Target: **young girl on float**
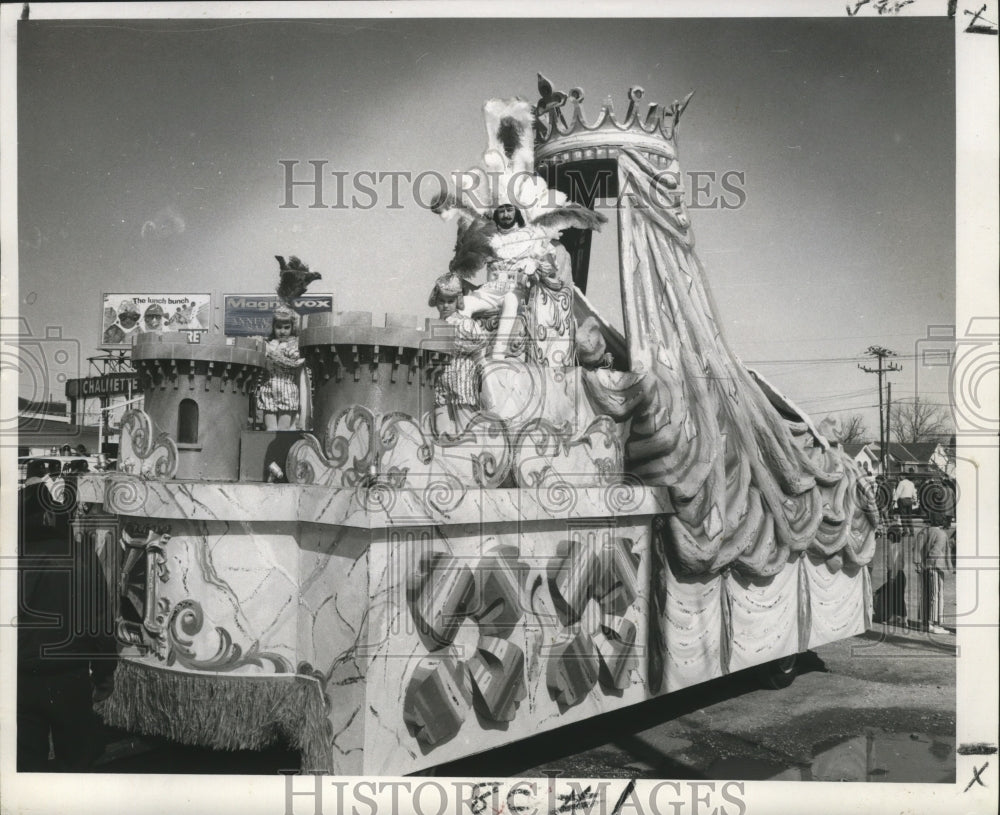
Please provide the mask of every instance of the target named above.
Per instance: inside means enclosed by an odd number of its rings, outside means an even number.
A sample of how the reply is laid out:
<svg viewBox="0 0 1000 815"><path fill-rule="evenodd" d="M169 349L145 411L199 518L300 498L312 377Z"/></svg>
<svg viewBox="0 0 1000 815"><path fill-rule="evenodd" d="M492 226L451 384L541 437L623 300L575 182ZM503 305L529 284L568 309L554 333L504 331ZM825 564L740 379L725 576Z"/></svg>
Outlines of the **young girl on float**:
<svg viewBox="0 0 1000 815"><path fill-rule="evenodd" d="M453 410L459 407L467 407L475 410L479 407L480 367L485 358L489 337L483 326L466 312L468 295L463 294L464 288L462 280L456 273L447 273L437 279L428 299L428 305L437 308L440 319L452 325L455 331L454 342L455 354L440 373L435 383L435 407L447 406Z"/></svg>
<svg viewBox="0 0 1000 815"><path fill-rule="evenodd" d="M280 305L273 312L271 333L266 346L266 367L268 376L259 389L257 395L257 407L264 417L265 429L269 431L294 429L300 414L302 397L300 386L303 370L304 359L299 352L297 332L297 315L286 306Z"/></svg>

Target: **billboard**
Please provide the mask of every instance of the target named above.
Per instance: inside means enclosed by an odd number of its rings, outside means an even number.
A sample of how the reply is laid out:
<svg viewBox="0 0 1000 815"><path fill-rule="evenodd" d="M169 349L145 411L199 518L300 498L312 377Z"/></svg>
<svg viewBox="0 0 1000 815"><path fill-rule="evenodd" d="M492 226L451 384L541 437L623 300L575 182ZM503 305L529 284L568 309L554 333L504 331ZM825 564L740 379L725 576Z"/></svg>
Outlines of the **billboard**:
<svg viewBox="0 0 1000 815"><path fill-rule="evenodd" d="M230 337L261 336L268 337L271 331L272 314L280 301L275 293L269 294L224 295L224 334ZM333 311L333 295L307 294L293 300L292 307L299 316Z"/></svg>
<svg viewBox="0 0 1000 815"><path fill-rule="evenodd" d="M211 294L169 294L104 293L100 347L130 347L138 334L150 332L177 331L207 331L211 320Z"/></svg>

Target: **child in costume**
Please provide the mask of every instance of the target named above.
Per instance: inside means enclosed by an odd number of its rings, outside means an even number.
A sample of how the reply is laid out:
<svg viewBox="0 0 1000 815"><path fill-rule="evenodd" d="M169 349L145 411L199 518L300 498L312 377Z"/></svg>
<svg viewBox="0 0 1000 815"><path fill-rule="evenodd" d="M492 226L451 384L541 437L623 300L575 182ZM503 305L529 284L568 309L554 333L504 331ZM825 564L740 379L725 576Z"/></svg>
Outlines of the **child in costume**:
<svg viewBox="0 0 1000 815"><path fill-rule="evenodd" d="M271 431L292 429L297 420L300 409L300 398L299 379L304 360L299 351L295 313L291 309L279 305L273 313L271 334L266 347L266 368L269 375L259 388L257 395L257 406L264 416L265 429Z"/></svg>
<svg viewBox="0 0 1000 815"><path fill-rule="evenodd" d="M435 384L435 405L448 407L453 415L459 407L479 408L479 367L485 355L485 350L489 339L486 330L467 313L467 298L463 293L462 279L456 273L447 273L437 279L428 299L428 304L438 309L439 317L455 327L455 355L441 372Z"/></svg>

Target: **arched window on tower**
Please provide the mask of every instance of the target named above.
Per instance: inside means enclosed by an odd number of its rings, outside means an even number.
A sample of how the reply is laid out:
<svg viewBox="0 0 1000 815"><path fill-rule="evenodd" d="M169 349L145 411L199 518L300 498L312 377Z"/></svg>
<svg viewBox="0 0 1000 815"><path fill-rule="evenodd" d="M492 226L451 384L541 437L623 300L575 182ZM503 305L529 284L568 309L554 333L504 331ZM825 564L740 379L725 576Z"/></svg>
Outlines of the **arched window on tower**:
<svg viewBox="0 0 1000 815"><path fill-rule="evenodd" d="M184 399L180 402L178 414L177 444L197 444L199 429L199 410L197 402L191 399Z"/></svg>

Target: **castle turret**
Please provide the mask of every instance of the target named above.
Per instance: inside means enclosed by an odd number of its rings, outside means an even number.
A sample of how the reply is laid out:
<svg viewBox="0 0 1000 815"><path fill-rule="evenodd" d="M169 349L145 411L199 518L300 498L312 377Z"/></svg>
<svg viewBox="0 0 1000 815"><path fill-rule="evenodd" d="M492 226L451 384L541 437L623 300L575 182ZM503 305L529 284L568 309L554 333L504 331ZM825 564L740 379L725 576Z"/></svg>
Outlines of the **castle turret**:
<svg viewBox="0 0 1000 815"><path fill-rule="evenodd" d="M240 436L249 418L249 399L264 372L265 355L263 342L255 338L237 338L229 343L223 336L203 334L199 343L191 344L184 333L146 333L139 337L132 351L132 358L144 396L144 410L151 424L145 445L150 448L155 442L154 435L176 446L176 479L237 481L239 475ZM142 445L133 432L133 447L142 450Z"/></svg>
<svg viewBox="0 0 1000 815"><path fill-rule="evenodd" d="M314 428L319 435L341 411L353 405L361 405L378 414L404 413L418 418L434 406L434 374L451 355L454 329L442 321L420 318L413 315L385 314L384 325L374 325L371 312L345 312L340 314L317 314L310 317L309 324L300 335L300 346L313 378L314 394Z"/></svg>

